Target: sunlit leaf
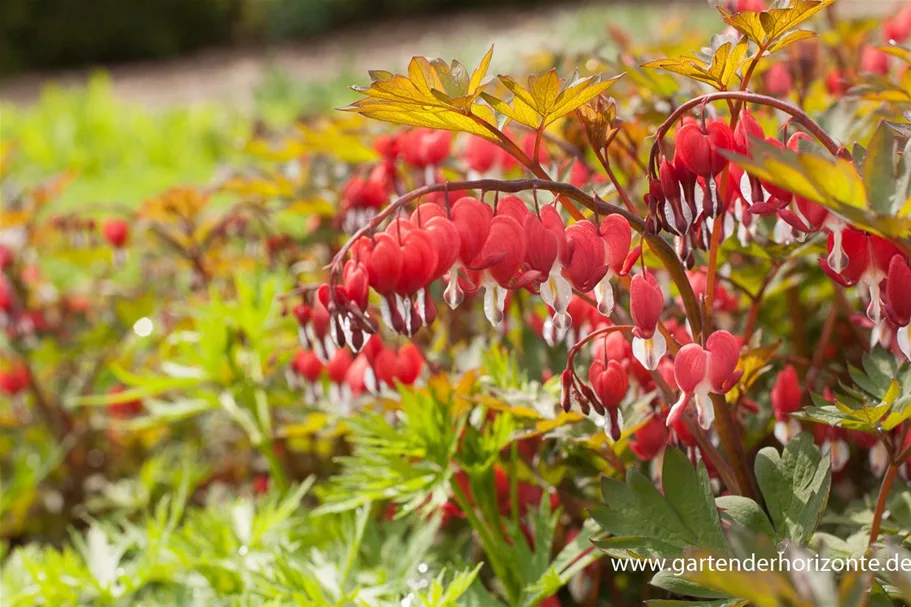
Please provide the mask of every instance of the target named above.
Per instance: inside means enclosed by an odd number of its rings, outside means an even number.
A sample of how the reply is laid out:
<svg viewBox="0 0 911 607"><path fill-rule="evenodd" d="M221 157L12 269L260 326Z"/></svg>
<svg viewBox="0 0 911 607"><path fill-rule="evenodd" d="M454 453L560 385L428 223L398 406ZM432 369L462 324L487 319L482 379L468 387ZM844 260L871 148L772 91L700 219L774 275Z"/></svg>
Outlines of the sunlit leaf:
<svg viewBox="0 0 911 607"><path fill-rule="evenodd" d="M834 0L797 0L785 8L772 8L766 11L758 12L748 10L731 13L719 6L719 10L722 14L725 22L739 31L758 45L768 47L791 30L796 28L836 1Z"/></svg>

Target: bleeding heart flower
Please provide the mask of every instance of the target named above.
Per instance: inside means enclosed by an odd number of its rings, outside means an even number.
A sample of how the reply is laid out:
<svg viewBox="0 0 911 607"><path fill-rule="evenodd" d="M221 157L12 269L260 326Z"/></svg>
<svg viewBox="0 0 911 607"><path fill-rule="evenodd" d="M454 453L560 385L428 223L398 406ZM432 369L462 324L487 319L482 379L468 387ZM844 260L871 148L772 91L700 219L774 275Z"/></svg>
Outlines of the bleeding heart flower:
<svg viewBox="0 0 911 607"><path fill-rule="evenodd" d="M455 265L459 258L460 250L460 237L459 232L454 223L446 217L445 210L436 204L423 205L414 211L410 219L413 224L424 229L436 250L437 256L437 263L436 268L432 275L432 281L443 276Z"/></svg>
<svg viewBox="0 0 911 607"><path fill-rule="evenodd" d="M520 225L524 225L526 218L531 214L525 203L518 197L511 195L507 195L500 199L496 204L496 215L502 215L509 216L516 220Z"/></svg>
<svg viewBox="0 0 911 607"><path fill-rule="evenodd" d="M752 157L752 140L755 139L761 141L765 139L765 135L763 129L749 109L744 107L741 112L739 120L733 132L735 145L734 149L739 154Z"/></svg>
<svg viewBox="0 0 911 607"><path fill-rule="evenodd" d="M583 293L590 292L601 280L610 268L605 263L605 244L597 228L590 221L582 220L571 225L565 229L567 258L563 268L563 275L572 285L575 289Z"/></svg>
<svg viewBox="0 0 911 607"><path fill-rule="evenodd" d="M885 41L894 41L900 44L904 42L911 34L911 5L906 5L901 11L883 24L883 37Z"/></svg>
<svg viewBox="0 0 911 607"><path fill-rule="evenodd" d="M438 260L438 255L431 236L422 228L412 228L402 232L400 241L402 264L396 291L401 297L410 297L425 287L433 278L437 268Z"/></svg>
<svg viewBox="0 0 911 607"><path fill-rule="evenodd" d="M363 260L367 270L370 287L383 297L391 295L395 292L398 285L403 263L401 249L395 238L387 233L383 232L375 235L372 241L365 237L360 239L356 257Z"/></svg>
<svg viewBox="0 0 911 607"><path fill-rule="evenodd" d="M884 76L888 75L889 71L889 55L872 46L866 46L861 53L860 71L863 73L869 73Z"/></svg>
<svg viewBox="0 0 911 607"><path fill-rule="evenodd" d="M629 444L630 448L637 457L643 461L650 461L662 453L666 446L669 438L669 434L667 426L664 420L659 415L652 415L644 425L639 428L631 438Z"/></svg>
<svg viewBox="0 0 911 607"><path fill-rule="evenodd" d="M742 372L736 372L740 347L738 340L727 331L719 330L710 335L704 348L696 344L688 344L678 351L675 360L675 375L677 383L682 392L680 399L672 406L668 418L668 425L673 424L682 417L687 403L693 398L697 408L699 422L702 428L709 429L714 418L714 413L709 393L724 394L736 384Z"/></svg>
<svg viewBox="0 0 911 607"><path fill-rule="evenodd" d="M344 266L342 276L342 284L337 288L340 295L350 301L361 310L367 309L369 288L369 275L366 265L353 259L349 259Z"/></svg>
<svg viewBox="0 0 911 607"><path fill-rule="evenodd" d="M793 78L790 68L786 62L778 62L769 67L764 74L763 79L766 91L771 95L780 98L785 98L793 89Z"/></svg>
<svg viewBox="0 0 911 607"><path fill-rule="evenodd" d="M487 240L490 230L490 225L493 218L493 211L490 206L474 198L464 197L457 200L451 209L452 222L459 235L459 262L453 265L449 272L449 278L447 287L444 292L444 298L449 306L454 309L464 300L464 293L458 282L459 267L468 267L478 255Z"/></svg>
<svg viewBox="0 0 911 607"><path fill-rule="evenodd" d="M391 191L391 183L385 165L377 164L366 179L360 176L353 176L345 186L342 192L343 203L346 209L367 208L375 210L382 208L386 203Z"/></svg>
<svg viewBox="0 0 911 607"><path fill-rule="evenodd" d="M379 380L391 387L395 387L396 382L406 385L412 385L420 375L425 360L417 347L412 344L405 344L396 352L389 349L385 349L377 355L374 365L376 375Z"/></svg>
<svg viewBox="0 0 911 607"><path fill-rule="evenodd" d="M791 365L787 365L779 374L771 392L771 403L776 422L774 430L774 435L782 444L786 444L793 437L801 431L800 423L790 415L801 409L802 391L796 369Z"/></svg>
<svg viewBox="0 0 911 607"><path fill-rule="evenodd" d="M687 206L688 215L684 213L682 202L683 186L677 168L664 157L659 166L659 180L662 197L657 199L657 210L662 219L665 229L679 236L687 232L694 217Z"/></svg>
<svg viewBox="0 0 911 607"><path fill-rule="evenodd" d="M311 350L299 349L291 363L292 370L298 375L310 383L314 383L318 381L324 368L324 364Z"/></svg>
<svg viewBox="0 0 911 607"><path fill-rule="evenodd" d="M545 303L554 310L552 325L559 333L569 328L569 318L567 310L572 297L572 287L563 274L563 262L566 256L566 240L564 223L557 210L550 206L545 206L540 213L540 217L532 213L527 214L524 224L525 236L527 244L525 260L531 271L537 271L540 276L540 294Z"/></svg>
<svg viewBox="0 0 911 607"><path fill-rule="evenodd" d="M485 288L484 308L485 314L492 325L497 326L502 322L507 291L510 282L524 261L526 253L525 229L513 217L506 215L498 215L491 220L487 239L477 256L469 267L471 270L480 272L477 285Z"/></svg>
<svg viewBox="0 0 911 607"><path fill-rule="evenodd" d="M424 128L415 128L399 137L399 150L402 157L407 163L417 168L424 168L437 166L449 157L452 140L452 132L444 130L436 130Z"/></svg>
<svg viewBox="0 0 911 607"><path fill-rule="evenodd" d="M766 10L766 5L764 0L737 0L735 4L735 12L752 11L752 12L759 13Z"/></svg>
<svg viewBox="0 0 911 607"><path fill-rule="evenodd" d="M709 179L721 172L729 162L719 151L724 150L735 150L734 134L728 125L721 120L709 121L704 129L698 123L689 123L682 126L678 131L675 137L676 150L675 154L686 167L696 175Z"/></svg>
<svg viewBox="0 0 911 607"><path fill-rule="evenodd" d="M614 360L595 359L589 367L588 377L596 395L606 414L605 420L606 424L605 431L615 440L619 440L623 425L623 417L618 407L628 392L628 379L626 371L618 361Z"/></svg>
<svg viewBox="0 0 911 607"><path fill-rule="evenodd" d="M612 313L615 299L610 279L618 275L626 274L635 259L627 263L631 243L632 231L628 222L623 216L614 214L606 217L601 223L599 231L604 241L604 264L609 268L594 289L598 310L603 315L608 316Z"/></svg>
<svg viewBox="0 0 911 607"><path fill-rule="evenodd" d="M868 290L870 302L867 308L867 316L875 325L879 325L882 319L881 283L886 277L889 265L894 255L900 253L893 243L883 238L853 229L846 229L843 233L833 232L829 234L828 243L829 254L826 260L821 260L820 264L823 270L838 283L845 287L857 285ZM845 259L838 260L839 262L846 261L841 272L836 272L828 262L839 255L837 247L840 243L842 250L842 255Z"/></svg>
<svg viewBox="0 0 911 607"><path fill-rule="evenodd" d="M123 248L127 243L129 235L129 226L126 221L119 219L106 220L102 227L102 231L105 238L111 246L117 249Z"/></svg>
<svg viewBox="0 0 911 607"><path fill-rule="evenodd" d="M353 356L346 348L338 348L335 352L325 367L327 371L328 376L333 383L340 385L344 383L347 372L353 361Z"/></svg>
<svg viewBox="0 0 911 607"><path fill-rule="evenodd" d="M29 387L31 383L29 371L25 365L21 364L17 364L9 368L0 372L0 393L11 396L15 396Z"/></svg>
<svg viewBox="0 0 911 607"><path fill-rule="evenodd" d="M887 315L897 327L896 339L899 349L911 361L911 270L906 259L901 255L895 255L890 262L886 282L886 308Z"/></svg>
<svg viewBox="0 0 911 607"><path fill-rule="evenodd" d="M501 149L491 141L482 137L470 135L466 141L462 156L468 168L475 173L482 174L488 172L493 168L501 153Z"/></svg>
<svg viewBox="0 0 911 607"><path fill-rule="evenodd" d="M630 286L630 313L635 326L633 332L634 336L632 345L634 356L646 369L657 370L660 359L666 353L666 341L661 332L656 330L664 304L664 297L656 280L650 272L633 276Z"/></svg>

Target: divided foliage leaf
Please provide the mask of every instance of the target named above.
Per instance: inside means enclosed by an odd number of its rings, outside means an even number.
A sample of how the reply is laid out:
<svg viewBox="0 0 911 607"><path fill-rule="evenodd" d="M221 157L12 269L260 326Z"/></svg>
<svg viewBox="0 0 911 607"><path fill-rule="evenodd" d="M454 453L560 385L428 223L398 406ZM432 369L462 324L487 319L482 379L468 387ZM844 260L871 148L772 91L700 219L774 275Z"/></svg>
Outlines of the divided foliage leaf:
<svg viewBox="0 0 911 607"><path fill-rule="evenodd" d="M606 477L602 478L601 487L604 505L592 509L591 513L596 522L614 537L594 543L609 554L622 558L669 557L681 556L688 547L697 546L725 551L726 545L720 518L715 506L707 470L702 462L695 468L681 451L669 447L665 454L662 474L664 495L638 470L630 469L625 483Z"/></svg>
<svg viewBox="0 0 911 607"><path fill-rule="evenodd" d="M825 509L831 485L830 459L815 446L811 433L802 433L786 444L781 454L773 447L763 448L757 455L755 466L756 478L775 528L777 540L788 538L805 545L815 530Z"/></svg>
<svg viewBox="0 0 911 607"><path fill-rule="evenodd" d="M855 385L842 385L834 391L834 402L830 402L818 394L812 394L813 405L805 409L796 416L811 421L874 434L878 434L880 430L888 431L892 430L911 417L911 367L901 362L884 349L877 349L862 358L862 370L849 365L848 372Z"/></svg>

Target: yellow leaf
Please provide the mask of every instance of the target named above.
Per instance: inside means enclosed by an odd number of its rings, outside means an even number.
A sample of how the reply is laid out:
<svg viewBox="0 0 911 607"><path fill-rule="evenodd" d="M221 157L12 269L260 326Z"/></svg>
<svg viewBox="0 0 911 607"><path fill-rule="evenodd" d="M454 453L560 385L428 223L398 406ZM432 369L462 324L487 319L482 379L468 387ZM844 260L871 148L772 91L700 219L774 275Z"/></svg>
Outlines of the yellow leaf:
<svg viewBox="0 0 911 607"><path fill-rule="evenodd" d="M737 368L742 372L740 380L726 395L727 402L731 404L738 402L748 391L753 384L769 369L769 363L780 345L780 341L770 345L749 350L740 357Z"/></svg>
<svg viewBox="0 0 911 607"><path fill-rule="evenodd" d="M675 59L665 59L653 61L645 64L643 66L672 72L709 85L719 90L725 90L730 84L749 48L747 41L743 37L735 47L730 41L723 44L714 52L710 65L698 58L685 56Z"/></svg>
<svg viewBox="0 0 911 607"><path fill-rule="evenodd" d="M864 209L868 208L866 191L861 177L858 173L853 163L842 158L835 159L834 163L825 158L808 154L798 154L798 160L805 173L827 200L836 201L846 205Z"/></svg>
<svg viewBox="0 0 911 607"><path fill-rule="evenodd" d="M892 238L907 238L911 233L911 218L879 214L870 208L863 180L853 163L845 159L818 156L810 153L797 153L787 149L783 150L755 141L753 158L740 157L734 154L728 154L734 162L744 168L748 173L822 205L840 215L851 223L876 234Z"/></svg>
<svg viewBox="0 0 911 607"><path fill-rule="evenodd" d="M493 44L483 58L479 66L472 74L468 89L468 94L473 94L478 91L487 73L492 58L494 46L493 48Z"/></svg>
<svg viewBox="0 0 911 607"><path fill-rule="evenodd" d="M890 431L902 424L911 417L911 403L905 403L903 409L891 411L887 417L882 421L881 425L886 431Z"/></svg>
<svg viewBox="0 0 911 607"><path fill-rule="evenodd" d="M298 215L329 217L334 216L336 209L329 201L321 198L315 198L307 200L295 200L282 211L286 213Z"/></svg>
<svg viewBox="0 0 911 607"><path fill-rule="evenodd" d="M893 378L890 383L889 389L887 391L882 400L882 404L883 403L891 407L891 406L895 401L901 393L901 387L898 381Z"/></svg>
<svg viewBox="0 0 911 607"><path fill-rule="evenodd" d="M353 87L357 91L366 96L341 109L345 111L355 112L374 119L405 125L467 132L495 140L495 135L483 122L495 126L493 113L475 104L492 56L492 47L482 60L478 69L469 77L467 70L458 62L446 63L439 59L431 61L422 57L414 57L409 64L407 76L378 71L370 72L372 82L370 87Z"/></svg>
<svg viewBox="0 0 911 607"><path fill-rule="evenodd" d="M540 117L533 108L524 102L518 97L513 98L512 105L495 97L486 93L481 93L481 97L490 104L494 110L506 116L511 120L527 126L533 129L537 129L540 124Z"/></svg>
<svg viewBox="0 0 911 607"><path fill-rule="evenodd" d="M318 433L329 425L329 416L321 412L313 412L308 415L303 422L283 426L279 431L279 436L293 438L312 435Z"/></svg>
<svg viewBox="0 0 911 607"><path fill-rule="evenodd" d="M835 0L797 0L785 8L775 8L760 12L750 11L742 11L732 14L719 6L724 21L742 33L759 46L770 49L771 45L785 34L808 20L825 8L835 2Z"/></svg>
<svg viewBox="0 0 911 607"><path fill-rule="evenodd" d="M885 45L885 46L876 47L881 51L899 58L907 63L911 63L911 49L895 45Z"/></svg>
<svg viewBox="0 0 911 607"><path fill-rule="evenodd" d="M574 412L565 413L561 411L555 419L542 420L536 423L533 431L522 435L523 438L542 435L546 434L558 428L584 420L586 417L580 413Z"/></svg>
<svg viewBox="0 0 911 607"><path fill-rule="evenodd" d="M796 42L816 37L816 33L808 30L796 30L784 36L769 47L768 52L770 54L778 51Z"/></svg>
<svg viewBox="0 0 911 607"><path fill-rule="evenodd" d="M880 421L890 408L889 404L885 403L879 405L863 407L849 412L852 418L870 426L874 426Z"/></svg>
<svg viewBox="0 0 911 607"><path fill-rule="evenodd" d="M523 88L514 78L507 76L499 76L502 83L514 96L511 105L513 114L522 118L513 118L533 128L545 127L590 101L605 91L622 76L618 76L602 81L599 74L576 80L563 89L554 69L539 77L531 76L528 80L528 88ZM512 118L507 111L497 110ZM490 101L489 96L485 96L485 100Z"/></svg>

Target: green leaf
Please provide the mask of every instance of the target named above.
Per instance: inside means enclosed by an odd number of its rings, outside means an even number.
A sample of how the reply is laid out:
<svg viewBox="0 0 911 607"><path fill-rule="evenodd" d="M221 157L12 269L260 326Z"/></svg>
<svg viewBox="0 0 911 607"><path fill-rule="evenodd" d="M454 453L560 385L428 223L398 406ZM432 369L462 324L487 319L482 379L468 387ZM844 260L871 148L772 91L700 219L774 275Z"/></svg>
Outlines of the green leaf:
<svg viewBox="0 0 911 607"><path fill-rule="evenodd" d="M713 590L708 589L682 577L669 570L664 570L656 573L652 578L650 582L653 586L657 587L677 595L708 599L731 599L727 594Z"/></svg>
<svg viewBox="0 0 911 607"><path fill-rule="evenodd" d="M726 599L698 601L677 600L655 599L644 602L649 607L743 607L747 605L748 601L737 599Z"/></svg>
<svg viewBox="0 0 911 607"><path fill-rule="evenodd" d="M814 443L811 433L802 433L787 444L780 455L775 448L769 447L763 449L758 453L755 464L756 478L775 527L778 540L788 538L805 545L818 525L826 505L831 485L830 459L823 456Z"/></svg>
<svg viewBox="0 0 911 607"><path fill-rule="evenodd" d="M881 214L888 214L893 212L893 191L896 185L896 142L893 132L882 121L875 131L867 149L867 153L863 165L863 178L871 208Z"/></svg>
<svg viewBox="0 0 911 607"><path fill-rule="evenodd" d="M592 516L599 525L615 537L595 542L598 547L613 555L627 558L658 555L671 558L681 555L687 547L702 546L724 552L727 548L704 465L700 462L696 470L680 450L669 448L665 454L662 477L664 494L658 491L651 482L636 469L629 469L625 483L606 477L601 482L603 506L591 510Z"/></svg>
<svg viewBox="0 0 911 607"><path fill-rule="evenodd" d="M702 461L695 469L687 457L679 449L667 449L664 456L662 475L662 484L665 497L696 537L695 545L708 548L726 549L727 545L721 526L721 520L715 503L708 473Z"/></svg>
<svg viewBox="0 0 911 607"><path fill-rule="evenodd" d="M722 520L735 523L747 528L755 533L771 537L776 537L775 529L760 505L748 498L734 495L716 497L716 503L721 512Z"/></svg>

